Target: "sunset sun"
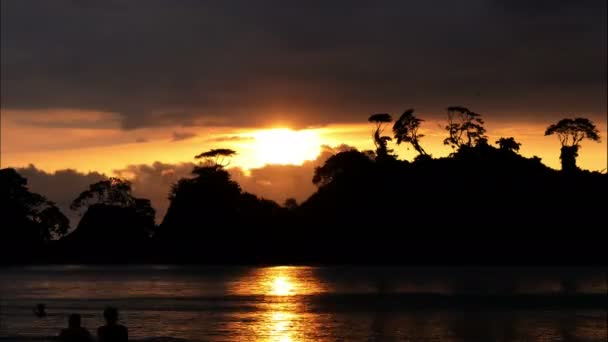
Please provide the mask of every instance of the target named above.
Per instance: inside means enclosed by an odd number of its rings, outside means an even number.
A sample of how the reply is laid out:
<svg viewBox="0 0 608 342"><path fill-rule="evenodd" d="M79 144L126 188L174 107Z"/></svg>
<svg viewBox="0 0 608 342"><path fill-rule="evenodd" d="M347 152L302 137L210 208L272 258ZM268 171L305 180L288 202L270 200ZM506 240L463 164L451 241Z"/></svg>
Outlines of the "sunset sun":
<svg viewBox="0 0 608 342"><path fill-rule="evenodd" d="M304 161L315 159L319 153L321 144L321 140L317 132L310 130L301 130L297 131L285 128L256 131L252 135L255 140L253 145L255 157L261 164L284 164L301 165Z"/></svg>
<svg viewBox="0 0 608 342"><path fill-rule="evenodd" d="M281 296L286 296L292 294L293 286L289 279L283 276L279 276L275 278L274 278L271 284L271 289L272 289L271 293L274 295Z"/></svg>

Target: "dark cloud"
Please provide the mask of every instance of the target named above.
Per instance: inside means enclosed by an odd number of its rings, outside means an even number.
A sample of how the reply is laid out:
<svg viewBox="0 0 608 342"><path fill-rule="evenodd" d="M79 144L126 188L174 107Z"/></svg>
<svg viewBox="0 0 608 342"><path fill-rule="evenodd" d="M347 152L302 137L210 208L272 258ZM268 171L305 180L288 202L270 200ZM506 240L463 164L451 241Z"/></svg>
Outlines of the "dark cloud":
<svg viewBox="0 0 608 342"><path fill-rule="evenodd" d="M299 202L306 200L316 189L312 182L312 178L316 167L320 166L332 155L338 152L349 150L355 148L347 145L341 145L335 147L323 146L320 154L315 160L304 162L301 166L289 165L269 165L249 170L248 174L240 168L230 168L229 170L234 180L238 182L243 190L264 198L273 200L281 204L288 198L294 198ZM168 196L172 185L181 178L192 177L191 172L195 164L190 162L173 164L158 162L151 164L130 165L122 169L114 171L114 176L130 179L134 196L149 199L156 210L156 222L161 222L169 205ZM89 185L109 177L96 172L84 173L69 169L48 173L31 165L26 168L16 169L20 174L27 178L30 189L45 196L56 203L59 207L70 219L72 228L78 224L80 217L77 213L69 209L70 203L83 191L88 189Z"/></svg>
<svg viewBox="0 0 608 342"><path fill-rule="evenodd" d="M59 170L53 173L48 173L35 167L33 164L27 167L17 169L18 172L28 180L28 184L31 191L42 194L55 203L70 220L71 226L75 227L81 218L78 213L69 209L70 204L81 192L86 190L92 184L104 179L108 179L106 175L96 172L82 173L71 169Z"/></svg>
<svg viewBox="0 0 608 342"><path fill-rule="evenodd" d="M197 136L195 133L187 132L173 132L172 137L172 141L180 141L189 139L193 138Z"/></svg>
<svg viewBox="0 0 608 342"><path fill-rule="evenodd" d="M167 164L167 163L156 162L151 165L142 164L138 165L130 165L120 170L116 170L115 174L120 177L131 179L133 192L135 196L146 198L150 199L154 208L156 209L156 218L157 222L161 221L165 214L169 204L168 197L171 186L181 178L190 177L194 164L190 163Z"/></svg>
<svg viewBox="0 0 608 342"><path fill-rule="evenodd" d="M149 141L148 139L144 138L136 138L135 142L138 143L144 143Z"/></svg>
<svg viewBox="0 0 608 342"><path fill-rule="evenodd" d="M547 14L552 15L557 12L564 11L575 10L578 8L593 7L597 6L597 1L593 0L536 0L532 1L526 0L494 0L496 6L499 10L503 10L510 14L521 15L525 15L542 16Z"/></svg>
<svg viewBox="0 0 608 342"><path fill-rule="evenodd" d="M55 119L47 117L40 118L39 114L37 118L16 119L15 122L22 125L52 129L56 128L60 129L64 128L93 129L105 129L118 127L112 120L103 119L95 120L85 120L73 119L67 120L59 119Z"/></svg>
<svg viewBox="0 0 608 342"><path fill-rule="evenodd" d="M40 1L1 1L1 90L3 108L37 109L64 108L93 110L120 114L125 129L159 125L211 125L256 126L278 122L300 126L364 120L370 112L395 112L413 106L432 112L453 104L463 104L481 111L535 113L548 112L606 114L606 1L552 1L494 0L465 2L445 0L422 2L388 1L309 1L305 2L259 1L204 2L187 0L173 1Z"/></svg>

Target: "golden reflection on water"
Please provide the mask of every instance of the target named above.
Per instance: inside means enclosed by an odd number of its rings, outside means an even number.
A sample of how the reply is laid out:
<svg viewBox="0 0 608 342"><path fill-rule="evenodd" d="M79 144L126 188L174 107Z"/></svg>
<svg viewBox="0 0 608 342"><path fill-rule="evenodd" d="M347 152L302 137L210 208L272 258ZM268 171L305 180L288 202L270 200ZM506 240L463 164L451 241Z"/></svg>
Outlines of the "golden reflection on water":
<svg viewBox="0 0 608 342"><path fill-rule="evenodd" d="M396 276L362 270L346 269L355 275L338 274L333 270L305 267L268 267L210 270L197 277L192 272L163 274L142 272L112 274L101 267L96 272L72 273L59 269L52 272L26 273L22 270L0 272L0 294L5 294L4 301L9 300L8 309L3 316L3 328L10 327L15 334L56 335L58 327L64 326L67 315L75 311L81 313L87 327L102 325L101 311L107 303L119 305L125 323L134 336L171 336L201 341L257 341L266 342L434 340L448 341L525 340L589 340L606 341L606 310L576 310L568 309L552 311L518 310L464 312L456 308L411 310L396 303L395 310L386 310L394 307L380 296L380 302L374 302L373 294L397 293L412 294L428 291L449 294L460 289L459 283L451 283L448 276L430 275L428 279L416 280L417 271L396 270ZM549 285L559 286L559 278L542 275L536 278L522 278L521 293L556 293ZM580 288L583 293L606 293L606 280L600 275L590 284L587 278ZM44 319L32 319L31 306L52 299L48 302L51 315ZM349 310L350 298L338 297L342 294L364 294L370 302L353 300L357 310ZM324 293L335 294L340 301L336 302L315 296Z"/></svg>
<svg viewBox="0 0 608 342"><path fill-rule="evenodd" d="M325 292L325 287L319 279L315 276L313 267L302 267L283 266L253 269L236 282L231 290L234 294L260 296L260 300L256 303L255 317L252 317L253 325L253 332L257 341L274 342L293 342L302 341L306 333L314 330L314 322L304 310L303 296Z"/></svg>
<svg viewBox="0 0 608 342"><path fill-rule="evenodd" d="M292 339L290 330L292 323L293 313L287 312L272 312L270 318L272 323L271 326L272 330L271 331L270 341L285 342L293 342L294 340Z"/></svg>
<svg viewBox="0 0 608 342"><path fill-rule="evenodd" d="M232 284L232 286L229 290L230 294L249 296L253 295L274 296L287 296L310 295L326 292L326 288L324 285L314 273L314 269L310 267L288 266L278 266L276 267L267 267L252 269Z"/></svg>

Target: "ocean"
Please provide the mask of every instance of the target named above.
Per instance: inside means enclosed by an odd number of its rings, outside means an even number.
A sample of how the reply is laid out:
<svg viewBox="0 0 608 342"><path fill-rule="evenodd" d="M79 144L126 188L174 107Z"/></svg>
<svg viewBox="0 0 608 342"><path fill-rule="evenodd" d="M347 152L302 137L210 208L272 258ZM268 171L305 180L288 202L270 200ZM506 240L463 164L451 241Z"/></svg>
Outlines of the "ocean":
<svg viewBox="0 0 608 342"><path fill-rule="evenodd" d="M607 341L607 292L606 268L537 268L373 267L351 266L321 267L290 266L256 267L146 265L96 266L76 265L0 267L0 341L48 341L67 325L67 316L72 313L81 313L84 326L94 334L97 327L103 324L102 310L109 305L120 309L120 322L128 327L130 338L136 341L275 341L279 342L314 341ZM47 316L38 318L32 311L39 302L46 305Z"/></svg>

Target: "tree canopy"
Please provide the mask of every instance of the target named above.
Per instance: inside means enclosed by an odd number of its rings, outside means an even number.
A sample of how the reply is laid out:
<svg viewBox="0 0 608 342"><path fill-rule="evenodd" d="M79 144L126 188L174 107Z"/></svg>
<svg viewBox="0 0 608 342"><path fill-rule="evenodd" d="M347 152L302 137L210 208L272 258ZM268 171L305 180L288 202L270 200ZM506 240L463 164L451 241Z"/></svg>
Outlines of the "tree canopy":
<svg viewBox="0 0 608 342"><path fill-rule="evenodd" d="M424 120L417 118L414 114L414 109L407 109L394 124L393 129L394 136L398 145L403 142L410 143L417 152L421 155L425 155L427 154L420 144L418 140L425 136L418 133L419 126Z"/></svg>
<svg viewBox="0 0 608 342"><path fill-rule="evenodd" d="M600 142L599 131L593 122L586 118L579 117L574 119L566 118L559 121L558 123L550 125L545 132L545 136L556 134L562 146L577 146L585 138L593 141Z"/></svg>
<svg viewBox="0 0 608 342"><path fill-rule="evenodd" d="M496 144L498 144L500 149L504 151L518 152L520 150L521 144L521 143L516 142L514 138L510 137L506 138L502 137L496 141Z"/></svg>
<svg viewBox="0 0 608 342"><path fill-rule="evenodd" d="M131 183L130 181L118 178L113 177L90 185L88 190L81 192L79 196L72 201L70 208L73 210L78 210L82 208L86 208L93 204L101 204L125 207L127 207L135 205L135 199L131 193Z"/></svg>
<svg viewBox="0 0 608 342"><path fill-rule="evenodd" d="M42 243L47 242L54 238L58 238L63 236L68 232L69 226L69 220L57 207L54 202L50 201L45 197L39 194L29 191L27 184L27 180L18 173L15 169L9 168L5 169L0 169L0 205L2 212L2 225L8 228L5 235L1 238L7 241L19 241L33 243Z"/></svg>
<svg viewBox="0 0 608 342"><path fill-rule="evenodd" d="M545 136L556 134L561 144L560 158L562 165L562 170L568 172L579 170L576 164L576 160L581 141L585 138L593 141L600 142L599 130L598 130L593 122L586 118L579 117L574 119L566 118L559 121L558 123L550 125L545 132Z"/></svg>
<svg viewBox="0 0 608 342"><path fill-rule="evenodd" d="M444 144L452 146L452 148L460 148L464 146L468 147L472 147L488 138L485 135L486 131L483 126L484 122L480 114L470 111L468 108L460 106L447 107L448 124L444 127L448 132L449 136L444 140Z"/></svg>
<svg viewBox="0 0 608 342"><path fill-rule="evenodd" d="M235 150L229 149L219 148L221 149L212 149L208 151L199 154L195 156L195 159L204 159L207 165L214 165L223 167L228 166L230 162L229 158L234 156L237 154Z"/></svg>
<svg viewBox="0 0 608 342"><path fill-rule="evenodd" d="M77 234L84 236L114 236L120 233L129 234L129 236L142 236L154 234L155 226L155 211L151 204L150 200L133 196L130 181L113 177L90 185L88 189L82 192L72 203L70 207L73 210L80 210L85 209L85 213L79 225L78 230L83 231L87 231L86 235L82 234ZM99 221L99 218L87 218L87 214L102 217L105 215L110 216L116 216L113 226L121 226L125 220L129 221L128 227L122 232L117 232L104 227L98 227L95 221ZM98 232L95 230L108 230L108 233ZM109 218L103 217L104 222L108 222ZM87 225L94 228L82 228ZM117 210L116 208L125 209L123 210ZM92 207L94 211L89 212Z"/></svg>
<svg viewBox="0 0 608 342"><path fill-rule="evenodd" d="M386 113L378 113L376 114L372 114L368 119L368 121L374 123L378 126L379 126L384 123L388 123L392 122L392 118L390 114Z"/></svg>
<svg viewBox="0 0 608 342"><path fill-rule="evenodd" d="M341 152L330 157L322 166L315 168L312 182L319 187L326 186L335 180L339 176L365 173L370 168L373 161L366 154L353 149L353 150Z"/></svg>
<svg viewBox="0 0 608 342"><path fill-rule="evenodd" d="M170 205L164 219L159 228L157 238L172 240L203 239L213 236L218 237L230 232L229 228L235 228L242 224L258 224L264 221L270 221L282 208L276 203L243 191L238 183L232 180L229 172L220 164L216 162L195 166L192 171L193 177L180 179L172 186L169 195ZM203 157L212 157L224 155L235 155L235 151L222 149L220 150L212 150Z"/></svg>
<svg viewBox="0 0 608 342"><path fill-rule="evenodd" d="M377 114L372 114L368 119L368 121L375 124L375 127L372 133L373 140L376 147L376 156L382 160L387 158L392 151L391 149L388 149L388 142L392 140L391 137L382 135L384 131L385 124L392 122L392 118L390 114L384 113L379 113Z"/></svg>

